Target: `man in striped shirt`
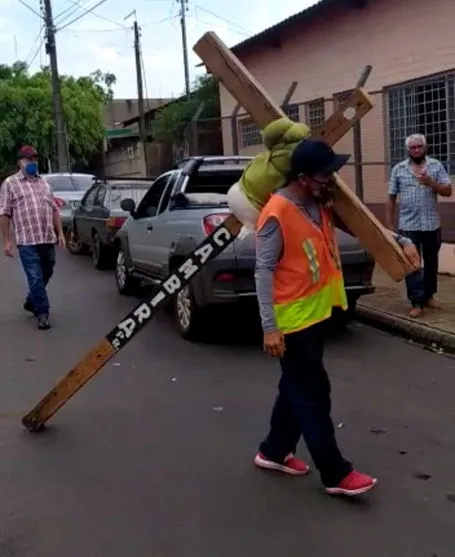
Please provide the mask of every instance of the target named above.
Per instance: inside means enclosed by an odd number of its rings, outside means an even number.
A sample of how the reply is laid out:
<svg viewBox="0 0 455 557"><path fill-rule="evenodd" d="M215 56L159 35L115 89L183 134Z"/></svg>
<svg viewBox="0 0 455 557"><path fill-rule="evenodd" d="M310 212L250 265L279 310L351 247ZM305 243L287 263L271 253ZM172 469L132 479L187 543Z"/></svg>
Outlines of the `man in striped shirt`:
<svg viewBox="0 0 455 557"><path fill-rule="evenodd" d="M0 228L3 240L3 252L9 257L13 257L14 253L10 232L11 220L14 228L16 244L29 287L29 291L23 308L36 316L38 329L49 329L49 302L46 287L53 274L55 262L55 244L57 243L62 247L66 246L58 208L49 185L38 173L38 153L32 146L23 146L19 152L18 159L19 172L7 178L0 188Z"/></svg>

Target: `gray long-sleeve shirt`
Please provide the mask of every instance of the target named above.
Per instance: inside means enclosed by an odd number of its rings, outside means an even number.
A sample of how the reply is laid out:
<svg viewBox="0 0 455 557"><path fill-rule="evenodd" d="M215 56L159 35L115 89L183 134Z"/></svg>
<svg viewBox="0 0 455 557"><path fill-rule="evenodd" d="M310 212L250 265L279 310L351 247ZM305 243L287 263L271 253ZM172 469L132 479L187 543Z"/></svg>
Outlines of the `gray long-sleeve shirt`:
<svg viewBox="0 0 455 557"><path fill-rule="evenodd" d="M279 223L274 217L270 217L265 223L261 230L257 233L256 248L256 258L255 281L263 332L277 331L277 327L274 313L273 292L273 277L276 266L282 256L284 243L281 229ZM291 185L278 190L277 195L281 195L296 205L306 217L310 217L316 225L321 226L322 221L320 207L316 200L312 198L303 200L298 197ZM411 243L409 239L393 234L401 246Z"/></svg>

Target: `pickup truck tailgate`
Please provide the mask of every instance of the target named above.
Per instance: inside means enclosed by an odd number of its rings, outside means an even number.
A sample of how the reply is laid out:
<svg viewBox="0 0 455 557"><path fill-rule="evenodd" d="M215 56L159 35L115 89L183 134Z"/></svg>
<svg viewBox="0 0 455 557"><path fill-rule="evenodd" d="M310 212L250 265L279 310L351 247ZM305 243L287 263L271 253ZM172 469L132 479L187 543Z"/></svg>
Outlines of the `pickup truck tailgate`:
<svg viewBox="0 0 455 557"><path fill-rule="evenodd" d="M239 288L245 292L255 292L255 283L254 279L255 263L255 233L250 233L245 236L241 236L235 240L233 246L237 271L237 275L239 278Z"/></svg>
<svg viewBox="0 0 455 557"><path fill-rule="evenodd" d="M337 236L343 268L343 272L346 285L353 283L357 283L359 279L359 275L367 262L371 261L371 258L361 245L357 239L340 230L337 230ZM244 277L245 288L254 288L255 250L255 234L252 233L242 238L238 238L234 243L234 249L237 267Z"/></svg>

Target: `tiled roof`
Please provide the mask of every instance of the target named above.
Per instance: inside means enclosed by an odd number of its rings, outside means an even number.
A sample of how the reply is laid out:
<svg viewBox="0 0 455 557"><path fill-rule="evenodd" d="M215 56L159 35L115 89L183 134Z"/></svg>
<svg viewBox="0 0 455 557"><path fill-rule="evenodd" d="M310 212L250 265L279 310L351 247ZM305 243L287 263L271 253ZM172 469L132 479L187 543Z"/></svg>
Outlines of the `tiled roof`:
<svg viewBox="0 0 455 557"><path fill-rule="evenodd" d="M312 19L327 10L327 8L344 3L351 6L356 3L351 0L320 0L308 8L307 8L287 18L251 37L232 47L231 51L237 54L250 46L256 45L265 40L273 40L274 36L279 33L280 34L288 28L291 27L295 27L295 23L310 23Z"/></svg>

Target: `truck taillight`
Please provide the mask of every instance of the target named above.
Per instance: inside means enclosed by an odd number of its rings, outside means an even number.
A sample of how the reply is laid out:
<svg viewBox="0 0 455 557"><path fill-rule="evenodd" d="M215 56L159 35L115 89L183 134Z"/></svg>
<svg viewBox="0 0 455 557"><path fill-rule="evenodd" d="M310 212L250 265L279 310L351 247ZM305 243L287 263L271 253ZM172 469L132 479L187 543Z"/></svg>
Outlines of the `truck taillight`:
<svg viewBox="0 0 455 557"><path fill-rule="evenodd" d="M111 217L106 220L106 227L112 229L121 228L124 223L126 219L126 217Z"/></svg>
<svg viewBox="0 0 455 557"><path fill-rule="evenodd" d="M221 272L216 275L215 280L218 282L230 282L234 281L235 277L233 273L229 272Z"/></svg>
<svg viewBox="0 0 455 557"><path fill-rule="evenodd" d="M227 215L224 213L217 213L208 215L203 218L203 228L206 235L208 236L213 233L216 228L226 219Z"/></svg>
<svg viewBox="0 0 455 557"><path fill-rule="evenodd" d="M60 198L54 197L55 202L59 208L63 208L66 204L64 200Z"/></svg>

